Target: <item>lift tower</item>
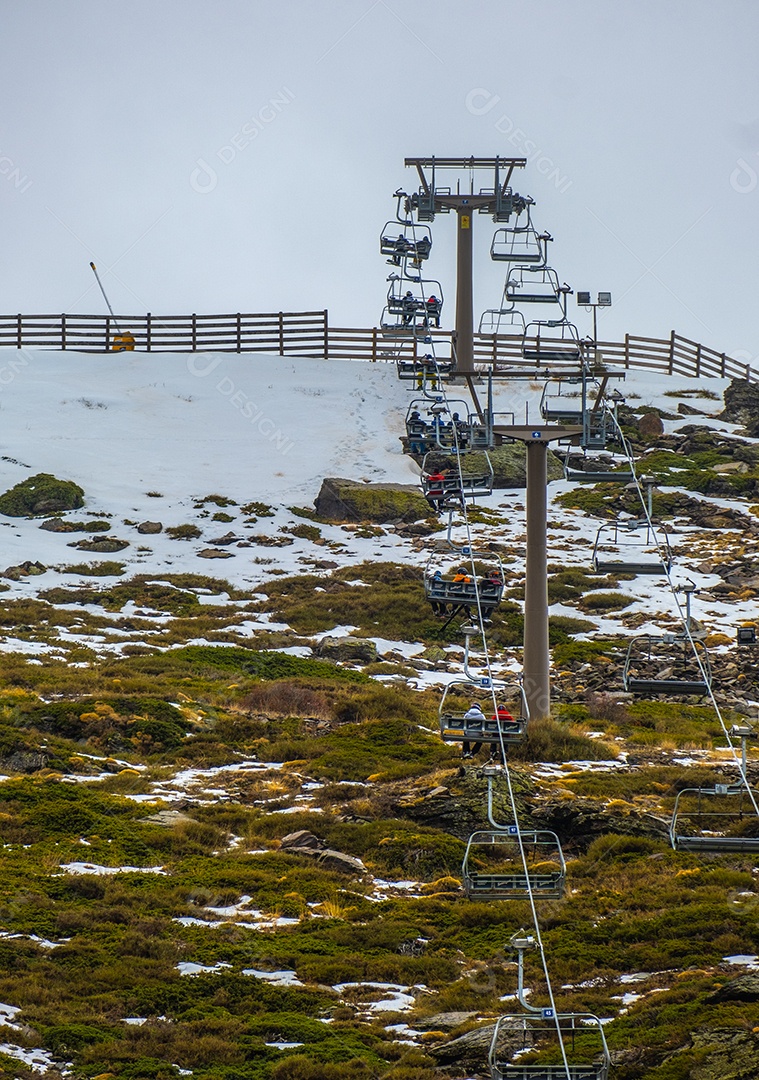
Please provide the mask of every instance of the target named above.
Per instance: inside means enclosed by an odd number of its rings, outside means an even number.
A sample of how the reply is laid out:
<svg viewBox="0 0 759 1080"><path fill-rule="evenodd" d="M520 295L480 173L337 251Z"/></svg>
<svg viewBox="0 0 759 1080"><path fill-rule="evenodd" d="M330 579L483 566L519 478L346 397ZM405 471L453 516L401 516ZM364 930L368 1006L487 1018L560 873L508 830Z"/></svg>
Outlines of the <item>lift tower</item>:
<svg viewBox="0 0 759 1080"><path fill-rule="evenodd" d="M510 183L513 171L526 165L526 158L478 158L431 158L405 158L405 166L416 168L420 183L419 191L408 197L408 210L415 212L420 222L433 222L436 214L455 211L457 215L457 276L454 373L470 377L474 374L473 337L474 332L472 266L473 212L490 214L495 222L507 222L512 214L524 209L529 201L511 190ZM462 192L459 180L455 193L450 186L437 186L437 172L441 169L470 172L469 190ZM489 170L492 176L491 186L474 190L474 170Z"/></svg>

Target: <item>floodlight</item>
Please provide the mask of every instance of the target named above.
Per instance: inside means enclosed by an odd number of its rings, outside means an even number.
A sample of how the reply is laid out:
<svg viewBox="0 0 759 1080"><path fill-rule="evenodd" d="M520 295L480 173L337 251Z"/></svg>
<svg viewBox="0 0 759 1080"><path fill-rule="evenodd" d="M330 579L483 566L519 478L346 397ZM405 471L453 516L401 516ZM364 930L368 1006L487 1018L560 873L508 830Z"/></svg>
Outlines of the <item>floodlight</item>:
<svg viewBox="0 0 759 1080"><path fill-rule="evenodd" d="M589 291L578 291L576 295L577 295L577 302L579 306L589 306L591 303L591 295Z"/></svg>
<svg viewBox="0 0 759 1080"><path fill-rule="evenodd" d="M598 306L612 306L611 292L599 292L597 300Z"/></svg>

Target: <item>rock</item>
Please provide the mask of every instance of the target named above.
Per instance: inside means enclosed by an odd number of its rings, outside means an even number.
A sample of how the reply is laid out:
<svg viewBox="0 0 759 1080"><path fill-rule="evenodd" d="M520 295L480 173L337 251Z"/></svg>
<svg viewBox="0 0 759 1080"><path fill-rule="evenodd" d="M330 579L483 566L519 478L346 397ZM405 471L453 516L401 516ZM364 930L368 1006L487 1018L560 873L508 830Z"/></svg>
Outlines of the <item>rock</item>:
<svg viewBox="0 0 759 1080"><path fill-rule="evenodd" d="M710 995L707 1000L711 1002L734 1001L745 1001L750 1002L759 1001L759 973L747 973L731 980Z"/></svg>
<svg viewBox="0 0 759 1080"><path fill-rule="evenodd" d="M12 753L6 758L0 760L0 768L3 772L16 773L32 773L47 767L50 757L49 753L19 750Z"/></svg>
<svg viewBox="0 0 759 1080"><path fill-rule="evenodd" d="M32 576L38 576L47 572L47 568L39 562L24 561L24 563L8 567L4 572L2 576L10 580L18 581L25 577Z"/></svg>
<svg viewBox="0 0 759 1080"><path fill-rule="evenodd" d="M474 1019L478 1016L478 1012L448 1012L437 1014L433 1016L414 1020L414 1026L422 1030L432 1030L451 1029L457 1027Z"/></svg>
<svg viewBox="0 0 759 1080"><path fill-rule="evenodd" d="M225 559L234 557L234 552L224 551L212 548L206 548L197 553L198 557L208 559Z"/></svg>
<svg viewBox="0 0 759 1080"><path fill-rule="evenodd" d="M608 809L600 802L586 797L566 800L542 800L531 808L532 821L539 827L557 832L569 847L585 850L591 842L601 836L614 833L620 836L641 837L652 839L669 839L669 822L641 811L635 805L634 812L626 813Z"/></svg>
<svg viewBox="0 0 759 1080"><path fill-rule="evenodd" d="M56 533L66 533L80 531L80 527L75 523L70 522L62 518L50 518L42 522L39 527L40 529Z"/></svg>
<svg viewBox="0 0 759 1080"><path fill-rule="evenodd" d="M746 462L740 461L734 462L727 462L723 464L716 464L712 466L712 471L716 473L746 473L750 471L750 467Z"/></svg>
<svg viewBox="0 0 759 1080"><path fill-rule="evenodd" d="M703 411L698 409L683 402L679 402L678 405L677 410L680 415L704 415Z"/></svg>
<svg viewBox="0 0 759 1080"><path fill-rule="evenodd" d="M326 846L325 843L308 830L299 830L282 838L280 842L280 850L286 850L292 848L308 849L318 851L324 850Z"/></svg>
<svg viewBox="0 0 759 1080"><path fill-rule="evenodd" d="M468 1062L476 1063L480 1065L487 1060L489 1050L495 1028L495 1024L487 1024L439 1046L430 1047L427 1052L441 1065Z"/></svg>
<svg viewBox="0 0 759 1080"><path fill-rule="evenodd" d="M13 517L31 517L79 508L84 505L84 490L74 482L61 480L50 474L41 473L29 478L13 487L0 496L0 514Z"/></svg>
<svg viewBox="0 0 759 1080"><path fill-rule="evenodd" d="M759 385L740 379L733 379L724 392L724 399L725 407L719 415L719 419L729 422L743 425L748 435L753 438L759 437Z"/></svg>
<svg viewBox="0 0 759 1080"><path fill-rule="evenodd" d="M430 508L417 486L388 483L367 484L352 480L339 478L325 478L315 502L316 512L321 519L334 522L372 522L376 523L417 521L430 516Z"/></svg>
<svg viewBox="0 0 759 1080"><path fill-rule="evenodd" d="M430 791L427 796L429 798L450 797L450 791L448 787L444 786L437 786Z"/></svg>
<svg viewBox="0 0 759 1080"><path fill-rule="evenodd" d="M144 535L151 534L157 534L162 532L163 526L161 522L147 520L141 523L137 527L137 532Z"/></svg>
<svg viewBox="0 0 759 1080"><path fill-rule="evenodd" d="M172 827L183 822L192 822L194 819L190 816L177 810L174 809L170 810L161 810L141 820L141 822L158 825L164 827Z"/></svg>
<svg viewBox="0 0 759 1080"><path fill-rule="evenodd" d="M491 449L488 453L494 476L493 483L494 489L517 489L526 487L526 448L524 443L518 442ZM471 452L466 455L465 467L468 472L487 471L487 461L484 452ZM562 462L549 449L547 467L549 482L563 478L564 472ZM449 455L441 454L430 454L427 458L427 465L433 468L450 468L451 460Z"/></svg>
<svg viewBox="0 0 759 1080"><path fill-rule="evenodd" d="M379 658L376 646L371 640L349 637L336 637L328 636L321 640L315 650L317 656L337 661L356 661L364 663L376 662Z"/></svg>
<svg viewBox="0 0 759 1080"><path fill-rule="evenodd" d="M128 541L123 540L113 537L102 537L92 540L83 539L75 543L68 545L79 550L101 553L113 553L124 549L130 546Z"/></svg>
<svg viewBox="0 0 759 1080"><path fill-rule="evenodd" d="M637 421L637 425L639 433L644 439L649 440L659 437L664 434L664 426L661 417L657 411L653 410L644 413Z"/></svg>
<svg viewBox="0 0 759 1080"><path fill-rule="evenodd" d="M689 1080L754 1080L759 1074L759 1034L755 1031L750 1031L737 1027L704 1027L694 1032L691 1037L691 1047L701 1051L704 1056L699 1058L699 1063L688 1072Z"/></svg>
<svg viewBox="0 0 759 1080"><path fill-rule="evenodd" d="M324 849L318 853L318 863L326 868L349 874L363 874L367 872L362 860L331 849Z"/></svg>
<svg viewBox="0 0 759 1080"><path fill-rule="evenodd" d="M238 543L246 539L242 536L238 536L232 532L229 532L218 538L210 540L210 543L220 546L230 545L234 543Z"/></svg>

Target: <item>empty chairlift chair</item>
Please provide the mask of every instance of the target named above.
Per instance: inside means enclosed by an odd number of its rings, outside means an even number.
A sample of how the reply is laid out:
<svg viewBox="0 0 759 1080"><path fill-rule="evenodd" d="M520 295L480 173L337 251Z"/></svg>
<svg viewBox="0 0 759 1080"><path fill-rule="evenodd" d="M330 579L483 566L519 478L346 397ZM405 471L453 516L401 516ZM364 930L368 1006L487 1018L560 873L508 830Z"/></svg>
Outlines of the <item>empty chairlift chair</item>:
<svg viewBox="0 0 759 1080"><path fill-rule="evenodd" d="M543 266L532 267L528 266L516 266L511 269L505 285L505 296L509 304L519 306L526 303L535 304L559 304L563 306L569 290L568 286L560 284L556 271L549 267Z"/></svg>
<svg viewBox="0 0 759 1080"><path fill-rule="evenodd" d="M470 836L466 848L462 870L464 888L468 898L478 900L524 899L530 895L537 899L560 899L565 892L566 866L559 839L555 833L545 830L522 830L515 824L501 828L476 831Z"/></svg>
<svg viewBox="0 0 759 1080"><path fill-rule="evenodd" d="M759 819L756 808L759 803L759 793L740 783L735 785L719 784L709 787L683 789L677 795L670 827L670 840L674 850L711 853L759 853Z"/></svg>
<svg viewBox="0 0 759 1080"><path fill-rule="evenodd" d="M533 1012L508 1015L499 1018L494 1028L489 1055L490 1080L568 1080L608 1080L611 1060L601 1021L596 1015L587 1013L554 1013L552 1009L537 1010ZM559 1038L559 1030L566 1055L567 1065L562 1060Z"/></svg>
<svg viewBox="0 0 759 1080"><path fill-rule="evenodd" d="M627 484L634 480L634 474L629 465L618 465L613 460L608 466L600 465L594 460L591 464L583 454L583 468L576 468L568 465L569 455L565 458L564 475L567 480L583 483L620 483Z"/></svg>
<svg viewBox="0 0 759 1080"><path fill-rule="evenodd" d="M702 640L682 634L641 634L632 638L629 644L623 672L623 684L626 692L645 695L704 696L709 692L711 685L711 672L708 652Z"/></svg>
<svg viewBox="0 0 759 1080"><path fill-rule="evenodd" d="M533 320L526 324L522 340L521 352L524 359L534 361L537 365L559 362L566 362L575 365L581 362L583 355L583 345L576 326L564 318L551 320Z"/></svg>
<svg viewBox="0 0 759 1080"><path fill-rule="evenodd" d="M446 686L438 711L441 738L446 742L484 744L495 747L513 745L524 741L528 718L527 702L522 685L518 682L511 684L498 683L491 686L486 678L485 685L468 680L455 680ZM474 705L478 705L482 716L472 716Z"/></svg>
<svg viewBox="0 0 759 1080"><path fill-rule="evenodd" d="M543 419L548 422L573 425L582 424L584 413L582 401L582 375L550 379L546 381L541 397L540 406L540 413Z"/></svg>
<svg viewBox="0 0 759 1080"><path fill-rule="evenodd" d="M493 260L518 264L544 266L547 260L547 245L553 238L547 233L538 233L531 220L530 212L528 207L525 220L520 224L521 214L517 217L515 225L496 230L492 240L490 253Z"/></svg>
<svg viewBox="0 0 759 1080"><path fill-rule="evenodd" d="M592 558L594 570L600 574L617 574L621 573L665 576L671 568L672 558L667 533L647 521L616 521L602 524L597 533Z"/></svg>

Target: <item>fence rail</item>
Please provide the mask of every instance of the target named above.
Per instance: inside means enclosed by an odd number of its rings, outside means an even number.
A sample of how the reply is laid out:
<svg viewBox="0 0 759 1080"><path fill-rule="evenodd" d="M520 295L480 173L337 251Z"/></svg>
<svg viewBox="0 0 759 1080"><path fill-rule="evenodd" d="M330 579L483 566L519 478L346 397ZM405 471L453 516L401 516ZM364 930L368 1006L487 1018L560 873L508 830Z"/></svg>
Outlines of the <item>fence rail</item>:
<svg viewBox="0 0 759 1080"><path fill-rule="evenodd" d="M107 353L123 346L123 335L131 335L137 352L205 352L266 353L284 356L380 361L415 358L433 349L419 339L386 338L380 329L330 327L327 310L296 312L167 315L112 316L68 314L32 315L0 315L0 347ZM626 334L623 341L600 341L585 353L611 370L633 368L694 377L759 378L759 369L672 332L665 340ZM568 342L549 338L541 339L540 348L546 351L546 360L524 359L522 336L506 334L475 334L474 357L476 365L502 375L527 375L568 366L553 356ZM437 358L450 360L454 344L451 331L432 329L430 335Z"/></svg>

